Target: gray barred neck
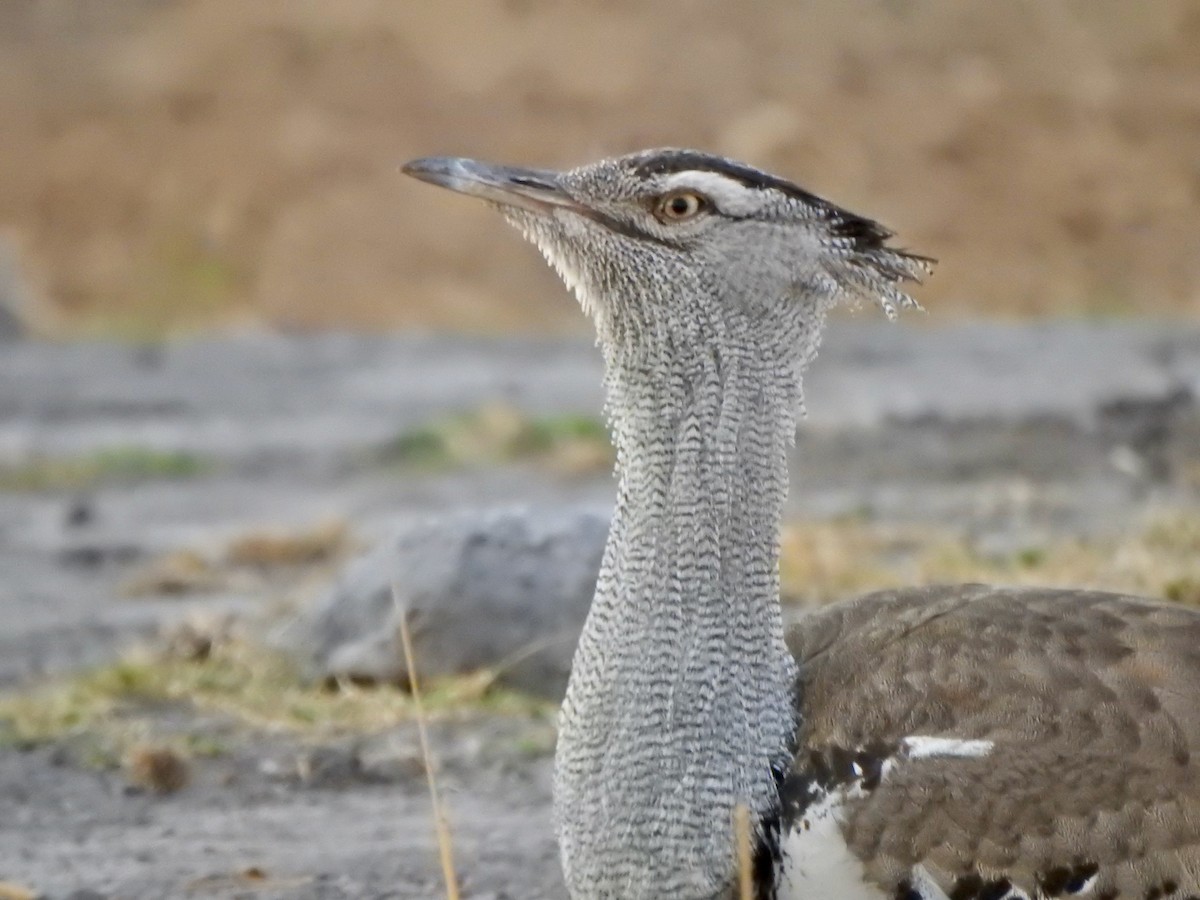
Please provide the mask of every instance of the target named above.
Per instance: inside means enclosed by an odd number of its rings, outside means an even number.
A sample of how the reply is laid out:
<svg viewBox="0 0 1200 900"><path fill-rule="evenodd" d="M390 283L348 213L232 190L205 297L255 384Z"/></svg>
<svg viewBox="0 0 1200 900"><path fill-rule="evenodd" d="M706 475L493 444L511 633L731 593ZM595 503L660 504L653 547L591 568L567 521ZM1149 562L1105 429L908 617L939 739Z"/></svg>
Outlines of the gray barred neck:
<svg viewBox="0 0 1200 900"><path fill-rule="evenodd" d="M594 600L575 658L561 719L555 778L556 818L566 877L574 898L711 898L723 895L733 872L733 809L744 803L760 818L778 803L773 773L786 763L796 727L793 698L795 667L783 637L777 568L780 517L787 486L786 456L794 432L799 380L755 357L705 351L668 369L610 369L609 388L620 467L619 497Z"/></svg>

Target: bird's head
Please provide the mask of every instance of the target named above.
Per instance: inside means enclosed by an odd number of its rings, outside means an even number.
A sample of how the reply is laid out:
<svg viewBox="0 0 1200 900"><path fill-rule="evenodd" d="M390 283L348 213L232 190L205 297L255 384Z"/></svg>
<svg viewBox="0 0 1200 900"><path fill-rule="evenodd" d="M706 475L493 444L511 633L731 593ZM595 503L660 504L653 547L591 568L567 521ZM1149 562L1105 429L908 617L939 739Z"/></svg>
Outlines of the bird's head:
<svg viewBox="0 0 1200 900"><path fill-rule="evenodd" d="M539 248L594 319L603 345L618 354L675 354L714 341L777 359L789 356L801 365L814 350L826 312L839 301L861 299L877 302L891 319L900 308L918 306L901 286L929 272L933 261L886 245L892 233L875 222L840 208L790 182L725 158L687 150L659 149L603 160L564 172L507 167L461 158L424 158L408 163L403 170L418 179L490 201Z"/></svg>

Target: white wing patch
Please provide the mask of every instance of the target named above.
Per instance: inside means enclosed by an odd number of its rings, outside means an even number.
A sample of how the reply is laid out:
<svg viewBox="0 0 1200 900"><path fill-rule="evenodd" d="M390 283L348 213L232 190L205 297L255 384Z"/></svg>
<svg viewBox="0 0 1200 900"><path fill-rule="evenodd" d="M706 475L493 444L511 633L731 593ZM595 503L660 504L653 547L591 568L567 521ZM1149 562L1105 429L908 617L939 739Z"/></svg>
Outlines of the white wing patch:
<svg viewBox="0 0 1200 900"><path fill-rule="evenodd" d="M778 900L812 900L816 898L837 898L841 900L886 900L887 896L878 886L866 881L864 863L847 847L842 830L842 806L852 796L861 796L860 788L854 786L831 792L810 806L781 841L782 867L776 886Z"/></svg>
<svg viewBox="0 0 1200 900"><path fill-rule="evenodd" d="M841 807L848 798L861 795L859 788L855 787L832 792L809 808L798 825L786 835L782 844L783 868L777 881L777 900L813 900L817 898L836 898L840 900L888 900L890 895L881 888L867 880L863 863L846 845L841 829ZM948 896L921 865L912 870L910 881L913 891L923 900L949 900ZM1011 896L1011 900L1029 900L1019 891Z"/></svg>
<svg viewBox="0 0 1200 900"><path fill-rule="evenodd" d="M1083 896L1091 893L1097 882L1099 875L1096 873L1087 878L1079 888L1073 892L1073 896ZM1021 900L1028 900L1023 894Z"/></svg>
<svg viewBox="0 0 1200 900"><path fill-rule="evenodd" d="M781 839L781 868L777 880L777 900L810 900L823 897L835 897L839 900L886 900L890 895L877 885L867 880L864 863L847 846L842 828L847 804L867 796L859 780L829 791L813 801ZM880 775L884 781L895 768L913 760L968 758L982 758L993 752L994 743L988 740L916 735L903 739L897 754L883 762ZM924 900L948 900L947 894L919 864L911 872L910 883L915 894ZM1014 887L1004 900L1029 900L1023 892ZM862 767L854 762L852 770L862 778Z"/></svg>
<svg viewBox="0 0 1200 900"><path fill-rule="evenodd" d="M910 881L914 891L920 895L923 900L949 900L947 895L928 873L924 866L918 864L912 869Z"/></svg>
<svg viewBox="0 0 1200 900"><path fill-rule="evenodd" d="M910 879L911 889L923 900L949 900L949 896L937 883L924 867L918 864L911 870ZM1015 886L1011 886L1005 894L997 900L1031 900L1027 894Z"/></svg>
<svg viewBox="0 0 1200 900"><path fill-rule="evenodd" d="M993 749L994 745L992 741L988 740L925 736L909 736L902 741L902 748L908 759L919 759L937 757L966 758L977 758L987 756Z"/></svg>

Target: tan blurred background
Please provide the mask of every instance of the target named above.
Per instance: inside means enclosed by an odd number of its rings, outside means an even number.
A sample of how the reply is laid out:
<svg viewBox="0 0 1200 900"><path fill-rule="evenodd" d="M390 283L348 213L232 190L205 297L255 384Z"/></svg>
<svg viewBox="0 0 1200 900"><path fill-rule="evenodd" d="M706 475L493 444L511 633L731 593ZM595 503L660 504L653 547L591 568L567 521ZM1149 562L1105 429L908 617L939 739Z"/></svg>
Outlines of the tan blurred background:
<svg viewBox="0 0 1200 900"><path fill-rule="evenodd" d="M39 328L53 332L142 335L217 326L583 330L582 317L529 250L478 205L405 181L397 166L411 156L444 152L553 167L657 144L692 145L744 158L894 227L905 245L941 258L942 266L922 297L940 322L961 315L1200 315L1200 4L1192 0L1031 0L1024 2L786 0L550 3L536 0L466 3L364 0L0 0L0 248L25 285L5 290Z"/></svg>

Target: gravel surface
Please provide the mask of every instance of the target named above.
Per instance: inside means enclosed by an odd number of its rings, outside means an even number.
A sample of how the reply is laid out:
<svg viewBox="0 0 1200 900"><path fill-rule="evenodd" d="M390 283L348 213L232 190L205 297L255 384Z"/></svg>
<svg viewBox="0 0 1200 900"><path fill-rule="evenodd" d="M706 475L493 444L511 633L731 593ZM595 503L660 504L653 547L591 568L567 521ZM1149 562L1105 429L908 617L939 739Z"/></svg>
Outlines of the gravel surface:
<svg viewBox="0 0 1200 900"><path fill-rule="evenodd" d="M197 767L187 788L166 798L133 790L120 772L94 772L68 764L52 750L0 753L0 807L6 810L0 829L0 878L35 887L46 897L65 900L75 891L88 890L111 900L163 900L186 897L239 898L426 900L443 895L425 782L414 764L399 776L364 772L349 764L350 751L323 750L323 764L336 772L305 780L295 775L305 751L262 738ZM549 758L528 758L489 746L512 738L510 723L481 720L441 731L435 744L443 765L440 778L454 838L457 869L467 897L530 900L563 896L549 817ZM410 727L386 736L412 753L416 742Z"/></svg>

